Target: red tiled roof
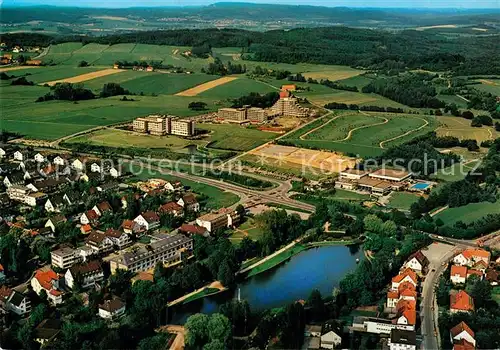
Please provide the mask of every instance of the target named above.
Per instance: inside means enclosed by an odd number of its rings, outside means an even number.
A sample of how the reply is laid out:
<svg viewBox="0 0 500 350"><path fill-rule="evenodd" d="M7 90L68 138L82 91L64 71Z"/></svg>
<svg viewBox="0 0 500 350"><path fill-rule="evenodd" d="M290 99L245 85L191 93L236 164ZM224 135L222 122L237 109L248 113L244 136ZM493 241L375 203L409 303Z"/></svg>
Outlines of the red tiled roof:
<svg viewBox="0 0 500 350"><path fill-rule="evenodd" d="M98 215L97 214L94 210L90 209L92 210L88 210L85 214L89 220L96 220L98 219Z"/></svg>
<svg viewBox="0 0 500 350"><path fill-rule="evenodd" d="M389 292L388 290L387 297L389 299L399 299L399 292L394 290L390 290Z"/></svg>
<svg viewBox="0 0 500 350"><path fill-rule="evenodd" d="M148 223L157 222L160 220L158 214L152 211L148 211L141 214L141 215Z"/></svg>
<svg viewBox="0 0 500 350"><path fill-rule="evenodd" d="M179 227L179 231L188 233L193 234L201 234L201 235L205 234L206 230L205 228L200 226L189 224L182 224L180 228Z"/></svg>
<svg viewBox="0 0 500 350"><path fill-rule="evenodd" d="M494 282L498 281L499 277L499 273L496 271L492 269L486 272L486 280L488 280L490 282Z"/></svg>
<svg viewBox="0 0 500 350"><path fill-rule="evenodd" d="M92 231L92 227L88 224L86 224L81 227L81 231L85 233L90 233Z"/></svg>
<svg viewBox="0 0 500 350"><path fill-rule="evenodd" d="M36 272L34 278L36 278L39 283L43 288L47 290L51 290L52 288L52 281L57 280L59 280L59 275L56 273L51 269L50 269L46 271L38 270Z"/></svg>
<svg viewBox="0 0 500 350"><path fill-rule="evenodd" d="M418 278L416 274L412 269L408 268L406 268L403 272L396 276L392 278L392 282L397 282L395 283L401 282L406 276L410 277L413 280L415 284L418 282Z"/></svg>
<svg viewBox="0 0 500 350"><path fill-rule="evenodd" d="M112 211L112 208L109 203L110 202L104 201L98 204L97 203L97 207L101 212Z"/></svg>
<svg viewBox="0 0 500 350"><path fill-rule="evenodd" d="M487 251L483 249L466 249L466 250L462 252L462 255L468 259L475 258L486 258L489 260L491 255L490 252Z"/></svg>
<svg viewBox="0 0 500 350"><path fill-rule="evenodd" d="M121 237L123 233L122 231L110 228L111 229L106 230L105 234L110 237L117 238Z"/></svg>
<svg viewBox="0 0 500 350"><path fill-rule="evenodd" d="M127 229L132 229L136 223L132 220L124 220L121 226L122 228Z"/></svg>
<svg viewBox="0 0 500 350"><path fill-rule="evenodd" d="M472 330L466 323L462 321L451 329L450 332L452 335L452 337L454 337L458 335L463 331L466 331L470 336L474 338L475 334Z"/></svg>
<svg viewBox="0 0 500 350"><path fill-rule="evenodd" d="M0 300L3 300L8 298L12 292L12 290L6 286L4 285L3 284L0 288Z"/></svg>
<svg viewBox="0 0 500 350"><path fill-rule="evenodd" d="M0 264L0 272L4 271L4 268L2 264Z"/></svg>
<svg viewBox="0 0 500 350"><path fill-rule="evenodd" d="M480 277L484 276L483 275L483 273L481 271L473 269L468 269L467 273L467 277L471 276L472 275L476 275Z"/></svg>
<svg viewBox="0 0 500 350"><path fill-rule="evenodd" d="M467 267L465 266L452 265L450 275L453 276L457 275L461 277L466 278L467 274Z"/></svg>
<svg viewBox="0 0 500 350"><path fill-rule="evenodd" d="M416 297L417 295L417 293L414 285L409 282L402 282L398 287L399 294L403 296L409 296Z"/></svg>
<svg viewBox="0 0 500 350"><path fill-rule="evenodd" d="M169 213L176 211L182 211L183 209L183 207L178 204L177 203L172 201L173 202L169 202L160 206L158 211L160 212Z"/></svg>
<svg viewBox="0 0 500 350"><path fill-rule="evenodd" d="M466 311L470 311L474 310L474 302L472 298L465 291L461 290L453 296L453 293L450 297L450 308L452 309Z"/></svg>
<svg viewBox="0 0 500 350"><path fill-rule="evenodd" d="M398 302L396 307L398 311L398 319L400 316L404 316L407 320L409 325L415 325L417 316L416 309L416 301L414 300L407 300L403 299Z"/></svg>
<svg viewBox="0 0 500 350"><path fill-rule="evenodd" d="M185 204L188 205L192 204L196 204L197 202L195 195L191 193L187 193L189 194L185 194L182 198Z"/></svg>

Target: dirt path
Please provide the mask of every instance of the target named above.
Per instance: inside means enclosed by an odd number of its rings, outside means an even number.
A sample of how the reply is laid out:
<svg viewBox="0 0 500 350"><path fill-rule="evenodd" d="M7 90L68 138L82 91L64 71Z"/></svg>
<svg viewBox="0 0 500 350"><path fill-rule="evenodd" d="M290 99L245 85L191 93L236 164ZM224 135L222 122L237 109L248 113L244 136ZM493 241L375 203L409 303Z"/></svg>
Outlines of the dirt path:
<svg viewBox="0 0 500 350"><path fill-rule="evenodd" d="M87 73L65 79L61 79L52 81L40 83L39 85L43 85L47 84L50 86L56 85L57 83L61 83L65 82L70 83L78 83L83 82L97 78L106 76L126 71L122 69L117 69L109 68L111 69L106 69L94 72Z"/></svg>
<svg viewBox="0 0 500 350"><path fill-rule="evenodd" d="M184 96L191 97L196 96L201 93L216 87L230 82L239 78L236 77L223 77L218 79L207 82L186 90L180 92L174 95L179 96Z"/></svg>
<svg viewBox="0 0 500 350"><path fill-rule="evenodd" d="M438 214L443 211L448 209L450 207L448 206L444 206L446 207L442 207L431 213L429 215L432 217Z"/></svg>
<svg viewBox="0 0 500 350"><path fill-rule="evenodd" d="M462 99L467 102L470 102L468 99L463 96L462 96L458 94L456 94L456 96Z"/></svg>
<svg viewBox="0 0 500 350"><path fill-rule="evenodd" d="M343 139L338 141L339 142L341 142L349 140L352 136L353 132L361 129L379 125L382 125L388 123L389 121L387 118L376 116L365 113L361 111L358 111L363 115L381 119L384 119L384 121L380 123L376 123L368 125L357 127L349 131L347 136Z"/></svg>
<svg viewBox="0 0 500 350"><path fill-rule="evenodd" d="M384 145L384 143L390 142L399 138L404 137L412 133L416 132L429 125L429 122L426 120L422 118L414 117L417 119L423 120L425 122L424 125L421 126L416 129L411 130L401 135L391 138L387 140L382 141L379 143L379 147L383 149L386 148L382 145Z"/></svg>
<svg viewBox="0 0 500 350"><path fill-rule="evenodd" d="M326 126L330 123L342 116L343 115L339 115L331 119L325 123L307 132L299 137L301 140L305 140L306 137L310 134Z"/></svg>

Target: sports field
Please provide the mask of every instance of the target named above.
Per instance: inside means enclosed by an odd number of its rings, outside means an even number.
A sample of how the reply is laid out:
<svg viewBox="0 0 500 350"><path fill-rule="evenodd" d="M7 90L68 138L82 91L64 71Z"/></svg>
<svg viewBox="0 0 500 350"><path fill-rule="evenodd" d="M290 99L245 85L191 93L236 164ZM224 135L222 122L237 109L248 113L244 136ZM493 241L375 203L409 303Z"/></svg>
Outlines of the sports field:
<svg viewBox="0 0 500 350"><path fill-rule="evenodd" d="M407 141L412 138L434 130L438 124L434 117L426 116L371 112L337 111L333 114L320 119L289 135L284 139L300 147L341 152L366 157L379 155L387 148Z"/></svg>
<svg viewBox="0 0 500 350"><path fill-rule="evenodd" d="M451 208L445 210L441 212L434 216L434 219L440 218L446 225L452 225L459 221L466 223L470 223L487 215L488 214L500 214L500 202L496 201L498 202L492 203L488 202L472 203L461 207Z"/></svg>

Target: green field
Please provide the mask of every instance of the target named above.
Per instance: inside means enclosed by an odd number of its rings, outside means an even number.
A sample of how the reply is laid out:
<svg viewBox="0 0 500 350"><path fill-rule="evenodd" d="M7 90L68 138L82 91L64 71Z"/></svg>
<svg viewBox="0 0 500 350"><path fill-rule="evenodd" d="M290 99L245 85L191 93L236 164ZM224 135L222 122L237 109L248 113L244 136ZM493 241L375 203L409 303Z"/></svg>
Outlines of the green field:
<svg viewBox="0 0 500 350"><path fill-rule="evenodd" d="M262 230L258 227L257 227L253 218L247 218L245 222L238 227L238 229L233 232L229 239L233 244L237 245L242 241L245 236L253 240L258 240L263 234Z"/></svg>
<svg viewBox="0 0 500 350"><path fill-rule="evenodd" d="M488 214L496 214L500 213L500 202L496 201L498 202L492 203L488 202L472 203L461 207L451 208L445 210L441 212L434 216L434 219L440 218L446 225L452 225L459 221L466 223L470 223L487 215Z"/></svg>
<svg viewBox="0 0 500 350"><path fill-rule="evenodd" d="M215 87L200 94L198 96L209 98L218 99L226 99L237 98L242 96L247 95L252 92L265 93L276 91L274 88L263 83L252 79L244 78L240 78L219 86Z"/></svg>
<svg viewBox="0 0 500 350"><path fill-rule="evenodd" d="M395 208L396 209L405 211L409 211L412 204L416 202L419 198L419 196L418 195L406 192L393 192L391 195L390 200L387 206L391 208Z"/></svg>
<svg viewBox="0 0 500 350"><path fill-rule="evenodd" d="M209 147L214 148L225 149L239 151L247 151L273 139L277 136L275 133L266 132L255 129L244 127L227 124L201 124L197 127L211 131L210 138L210 142Z"/></svg>
<svg viewBox="0 0 500 350"><path fill-rule="evenodd" d="M9 74L17 77L21 76L25 76L27 80L39 84L55 80L64 79L80 75L97 71L104 69L99 67L83 67L53 66L47 67L42 67L22 69L17 70L9 72Z"/></svg>
<svg viewBox="0 0 500 350"><path fill-rule="evenodd" d="M285 140L292 143L298 147L335 151L367 157L380 155L385 149L402 143L433 130L439 125L435 117L387 113L340 111L335 111L334 114L324 117L287 136Z"/></svg>

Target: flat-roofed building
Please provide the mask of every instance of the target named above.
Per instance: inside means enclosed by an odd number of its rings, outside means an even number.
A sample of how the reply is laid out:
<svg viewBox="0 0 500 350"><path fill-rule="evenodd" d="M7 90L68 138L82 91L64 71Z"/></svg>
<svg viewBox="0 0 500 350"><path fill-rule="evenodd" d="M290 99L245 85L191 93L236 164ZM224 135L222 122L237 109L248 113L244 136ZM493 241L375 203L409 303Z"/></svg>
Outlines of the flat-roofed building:
<svg viewBox="0 0 500 350"><path fill-rule="evenodd" d="M222 228L226 228L234 226L239 221L239 217L237 213L228 209L221 209L220 211L207 214L200 217L196 219L196 224L207 229L207 231L211 233Z"/></svg>
<svg viewBox="0 0 500 350"><path fill-rule="evenodd" d="M345 170L340 172L340 177L344 179L357 180L358 180L368 175L368 171L364 170L356 169L347 169Z"/></svg>
<svg viewBox="0 0 500 350"><path fill-rule="evenodd" d="M367 177L363 177L357 181L358 188L369 192L374 195L382 196L390 192L392 188L392 184L389 182L380 180L373 178Z"/></svg>
<svg viewBox="0 0 500 350"><path fill-rule="evenodd" d="M218 117L226 120L243 121L247 119L247 109L245 108L222 108L218 110Z"/></svg>
<svg viewBox="0 0 500 350"><path fill-rule="evenodd" d="M193 248L193 239L192 239L180 234L175 234L163 239L159 240L147 245L136 245L131 247L125 252L110 260L110 268L112 273L119 269L129 270L133 272L146 271L154 267L158 262L167 263L174 263L181 260L181 253L185 251L191 251Z"/></svg>
<svg viewBox="0 0 500 350"><path fill-rule="evenodd" d="M293 97L285 97L281 98L273 105L272 110L278 114L283 116L298 117L307 117L309 114L309 109L303 107L299 105L297 98Z"/></svg>
<svg viewBox="0 0 500 350"><path fill-rule="evenodd" d="M151 115L146 117L141 117L134 120L133 125L133 130L139 132L147 132L153 135L160 136L170 134L182 136L192 136L195 132L195 122L191 120L184 120L176 118L172 116L160 115Z"/></svg>
<svg viewBox="0 0 500 350"><path fill-rule="evenodd" d="M400 182L405 180L411 177L410 173L404 170L400 169L380 169L378 170L373 172L368 175L369 177L387 181L394 182Z"/></svg>
<svg viewBox="0 0 500 350"><path fill-rule="evenodd" d="M254 122L263 122L267 120L268 116L267 112L264 109L256 107L252 107L247 109L247 119Z"/></svg>
<svg viewBox="0 0 500 350"><path fill-rule="evenodd" d="M70 267L76 263L80 261L80 257L79 257L74 249L68 247L64 247L51 252L51 264L61 269L66 269Z"/></svg>
<svg viewBox="0 0 500 350"><path fill-rule="evenodd" d="M175 135L182 136L193 136L195 133L195 122L192 120L173 119L169 119L170 127L168 133Z"/></svg>

